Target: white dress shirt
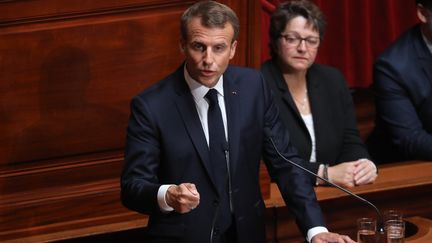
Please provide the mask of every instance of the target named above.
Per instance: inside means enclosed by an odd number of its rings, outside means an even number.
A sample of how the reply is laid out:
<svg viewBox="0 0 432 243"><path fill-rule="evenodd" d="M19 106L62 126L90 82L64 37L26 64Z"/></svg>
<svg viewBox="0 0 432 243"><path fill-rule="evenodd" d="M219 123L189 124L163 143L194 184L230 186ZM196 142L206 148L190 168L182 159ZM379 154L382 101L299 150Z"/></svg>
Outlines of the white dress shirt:
<svg viewBox="0 0 432 243"><path fill-rule="evenodd" d="M422 32L422 36L431 54L432 54L432 41L430 41L430 40L426 38L426 37Z"/></svg>

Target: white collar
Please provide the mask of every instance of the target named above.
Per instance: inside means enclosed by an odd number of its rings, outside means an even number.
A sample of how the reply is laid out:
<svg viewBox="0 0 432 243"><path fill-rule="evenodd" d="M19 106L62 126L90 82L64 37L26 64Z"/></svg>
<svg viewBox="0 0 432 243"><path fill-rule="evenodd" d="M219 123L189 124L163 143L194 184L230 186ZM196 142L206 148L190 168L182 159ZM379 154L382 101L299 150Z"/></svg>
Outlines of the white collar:
<svg viewBox="0 0 432 243"><path fill-rule="evenodd" d="M426 37L422 32L422 35L423 39L426 44L428 49L429 49L429 50L432 55L432 41L431 41L427 38Z"/></svg>

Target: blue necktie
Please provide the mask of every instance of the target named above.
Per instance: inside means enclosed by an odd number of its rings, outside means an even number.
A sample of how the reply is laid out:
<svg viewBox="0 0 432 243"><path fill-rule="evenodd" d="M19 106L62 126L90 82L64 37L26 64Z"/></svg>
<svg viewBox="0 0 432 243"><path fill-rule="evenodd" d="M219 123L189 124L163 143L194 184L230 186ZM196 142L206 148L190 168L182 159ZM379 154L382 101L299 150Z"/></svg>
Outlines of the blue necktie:
<svg viewBox="0 0 432 243"><path fill-rule="evenodd" d="M209 146L210 158L212 166L212 172L214 176L216 185L220 194L218 210L217 224L220 230L223 232L231 225L231 219L232 221L228 191L228 174L225 155L225 151L227 148L227 141L225 135L225 131L220 108L218 102L218 92L214 89L210 89L206 95L209 104L208 115Z"/></svg>
<svg viewBox="0 0 432 243"><path fill-rule="evenodd" d="M225 156L225 152L226 143L225 132L222 117L221 111L218 102L218 92L214 89L210 89L206 95L209 104L208 115L208 120L209 142L210 157L213 169L214 178L219 191L225 191L227 174L227 170Z"/></svg>

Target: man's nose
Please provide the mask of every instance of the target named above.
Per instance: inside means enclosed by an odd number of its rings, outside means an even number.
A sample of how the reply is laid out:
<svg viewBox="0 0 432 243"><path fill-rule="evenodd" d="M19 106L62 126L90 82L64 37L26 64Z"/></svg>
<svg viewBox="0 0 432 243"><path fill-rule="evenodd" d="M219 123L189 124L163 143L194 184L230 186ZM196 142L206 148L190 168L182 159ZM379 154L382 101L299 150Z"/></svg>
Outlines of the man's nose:
<svg viewBox="0 0 432 243"><path fill-rule="evenodd" d="M204 53L203 60L206 65L211 65L213 63L214 59L214 55L211 50L212 49L207 49Z"/></svg>

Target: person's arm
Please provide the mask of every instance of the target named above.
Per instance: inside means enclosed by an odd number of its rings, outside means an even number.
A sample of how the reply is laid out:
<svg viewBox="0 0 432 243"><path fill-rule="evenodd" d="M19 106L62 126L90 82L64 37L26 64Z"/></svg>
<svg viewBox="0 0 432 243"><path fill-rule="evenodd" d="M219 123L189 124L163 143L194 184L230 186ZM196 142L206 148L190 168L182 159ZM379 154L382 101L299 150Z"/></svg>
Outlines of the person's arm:
<svg viewBox="0 0 432 243"><path fill-rule="evenodd" d="M179 186L175 185L169 186L167 190L165 195L165 199L166 205L170 207L177 212L182 213L187 213L191 211L197 207L199 203L200 199L200 195L197 190L195 184L189 183L181 183Z"/></svg>
<svg viewBox="0 0 432 243"><path fill-rule="evenodd" d="M416 108L412 101L413 95L408 92L403 83L412 82L409 80L400 80L401 75L389 63L382 61L377 61L374 66L374 85L377 96L376 109L377 107L377 114L384 123L390 134L392 142L402 151L407 158L432 160L432 135L424 130ZM418 92L421 92L422 87L418 87Z"/></svg>
<svg viewBox="0 0 432 243"><path fill-rule="evenodd" d="M370 159L370 156L365 145L360 136L357 124L353 99L351 93L348 88L347 83L342 74L338 72L338 95L341 100L343 109L342 113L343 117L338 118L343 120L343 136L342 147L339 153L338 160L339 163L344 162L355 161L359 159L364 158Z"/></svg>
<svg viewBox="0 0 432 243"><path fill-rule="evenodd" d="M341 235L336 233L328 232L323 232L316 234L309 242L313 243L317 243L336 242L351 243L355 243L349 236L345 235Z"/></svg>
<svg viewBox="0 0 432 243"><path fill-rule="evenodd" d="M312 228L308 230L306 240L309 242L311 242L313 238L314 237L319 234L322 233L326 233L328 232L327 228L319 226Z"/></svg>
<svg viewBox="0 0 432 243"><path fill-rule="evenodd" d="M170 186L174 186L176 185L172 185L166 184L168 185L161 185L159 188L157 196L158 204L162 212L168 213L174 210L174 208L167 204L167 192Z"/></svg>
<svg viewBox="0 0 432 243"><path fill-rule="evenodd" d="M318 226L325 226L321 210L316 199L314 189L309 177L303 171L283 160L277 153L271 142L268 138L263 138L263 157L272 178L277 184L286 203L297 219L297 223L303 234L306 238L308 230ZM303 160L298 156L295 148L291 145L288 131L283 124L279 116L279 111L274 101L271 93L264 80L262 83L262 91L265 109L264 124L263 130L268 129L278 149L289 159L300 164L304 164Z"/></svg>
<svg viewBox="0 0 432 243"><path fill-rule="evenodd" d="M377 177L377 168L375 164L371 160L362 158L355 161L350 161L337 164L327 168L327 176L329 181L338 185L345 187L352 187L360 185L368 184L374 182Z"/></svg>
<svg viewBox="0 0 432 243"><path fill-rule="evenodd" d="M349 187L371 183L377 178L377 167L371 159L365 145L360 137L357 125L353 100L351 93L348 88L347 83L342 74L338 72L336 79L339 85L338 92L341 99L343 110L342 112L343 116L339 118L343 120L343 135L342 146L338 158L337 164L329 166L327 173L328 179L332 182L342 186Z"/></svg>
<svg viewBox="0 0 432 243"><path fill-rule="evenodd" d="M307 240L314 243L329 242L342 242L355 243L347 236L329 232L325 227L323 216L321 210L317 201L314 189L307 174L302 170L292 165L281 158L277 153L270 139L265 138L263 142L263 157L272 178L277 183L285 202L296 217L297 224ZM269 129L271 135L276 147L281 151L285 157L296 163L300 164L304 163L298 155L296 149L290 144L288 131L284 126L279 116L279 112L267 87L263 85L264 98L265 102L266 112L264 124L264 129Z"/></svg>
<svg viewBox="0 0 432 243"><path fill-rule="evenodd" d="M154 123L151 116L151 112L141 96L135 96L131 102L131 113L128 125L125 152L125 158L124 165L121 177L121 199L123 204L128 208L138 212L145 213L160 211L157 196L159 189L161 185L158 180L157 171L159 167L160 153L159 142Z"/></svg>
<svg viewBox="0 0 432 243"><path fill-rule="evenodd" d="M127 140L125 152L125 163L121 179L121 198L124 205L133 210L144 213L159 211L164 212L169 212L173 210L180 213L186 213L191 211L199 204L200 196L194 184L188 183L182 183L178 185L161 185L159 181L157 172L159 167L160 159L160 154L158 136L155 123L152 119L151 112L145 102L141 97L137 96L131 101L131 114L128 126L127 135Z"/></svg>
<svg viewBox="0 0 432 243"><path fill-rule="evenodd" d="M369 159L370 157L364 144L360 137L357 127L353 100L351 93L348 88L347 83L341 72L333 68L327 70L327 78L330 83L327 95L331 97L332 102L336 102L334 107L338 125L335 131L338 135L335 134L336 141L331 149L334 151L334 160L330 161L323 161L319 160L316 164L320 165L317 172L321 177L327 176L327 179L333 183L346 187L352 187L356 185L371 183L376 179L376 167L373 162ZM318 185L327 185L324 181L317 179ZM321 143L316 146L323 146Z"/></svg>

